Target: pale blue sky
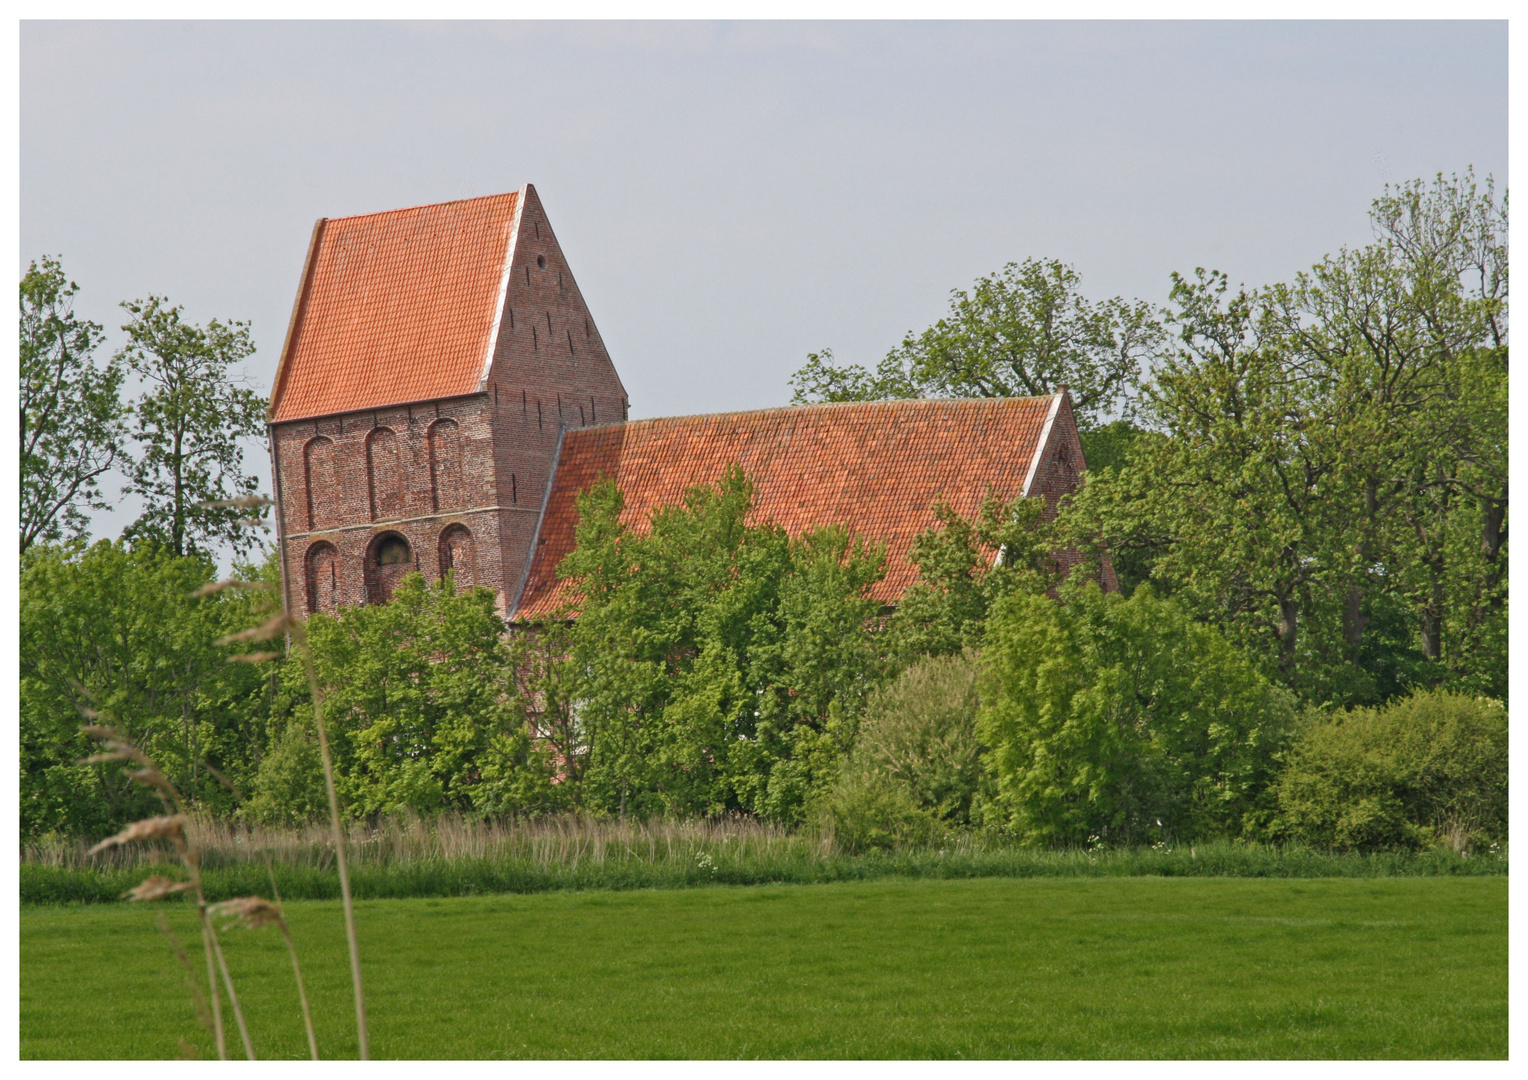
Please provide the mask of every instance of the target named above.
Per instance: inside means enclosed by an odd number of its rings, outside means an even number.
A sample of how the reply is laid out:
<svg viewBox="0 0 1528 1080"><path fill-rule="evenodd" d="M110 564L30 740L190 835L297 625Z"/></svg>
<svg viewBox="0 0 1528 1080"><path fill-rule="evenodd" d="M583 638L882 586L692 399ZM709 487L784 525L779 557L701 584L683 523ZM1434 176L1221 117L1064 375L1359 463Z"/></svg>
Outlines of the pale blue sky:
<svg viewBox="0 0 1528 1080"><path fill-rule="evenodd" d="M1505 22L1106 23L24 23L21 32L21 262L56 253L83 290L78 310L114 329L122 320L116 302L156 291L185 304L192 319L250 318L259 348L248 375L268 389L314 219L536 186L630 395L634 417L774 406L789 400L788 378L809 351L830 346L841 359L869 363L944 312L950 290L1025 256L1059 256L1081 271L1085 293L1165 300L1170 271L1214 266L1251 285L1287 278L1329 251L1368 240L1367 205L1386 183L1473 168L1507 185L1507 34ZM97 531L113 536L131 509L100 519Z"/></svg>

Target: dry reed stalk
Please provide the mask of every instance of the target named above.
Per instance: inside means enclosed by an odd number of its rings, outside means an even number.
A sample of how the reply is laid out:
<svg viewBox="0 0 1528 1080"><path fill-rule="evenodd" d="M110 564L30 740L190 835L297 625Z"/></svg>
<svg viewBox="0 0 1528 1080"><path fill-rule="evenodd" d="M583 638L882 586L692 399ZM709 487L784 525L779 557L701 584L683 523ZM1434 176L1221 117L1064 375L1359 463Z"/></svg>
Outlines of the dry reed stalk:
<svg viewBox="0 0 1528 1080"><path fill-rule="evenodd" d="M293 968L312 1060L320 1060L307 998L294 943L278 902L272 902L256 896L237 898L217 904L211 909L214 914L235 919L250 930L273 924L280 930L287 947ZM273 892L277 892L273 870L271 876Z"/></svg>
<svg viewBox="0 0 1528 1080"><path fill-rule="evenodd" d="M213 956L221 968L248 1057L253 1061L254 1055L242 1015L208 912L201 879L199 854L188 831L189 819L184 802L178 790L168 782L144 752L109 726L94 724L81 727L80 731L104 744L105 750L84 760L95 764L113 761L129 762L140 767L127 773L134 781L153 789L167 809L173 813L133 823L117 834L92 847L86 854L90 857L102 851L133 842L170 840L189 875L189 890L195 892L207 966L214 1036L220 1060L227 1060L227 1047ZM167 896L170 886L157 884L145 890L145 896L154 893Z"/></svg>
<svg viewBox="0 0 1528 1080"><path fill-rule="evenodd" d="M247 1060L254 1061L256 1056L253 1050L252 1043L233 984L219 938L214 930L211 937L214 952L224 985L229 996L230 1003L246 1054Z"/></svg>
<svg viewBox="0 0 1528 1080"><path fill-rule="evenodd" d="M342 828L321 694L303 620L294 617L285 609L284 600L281 610L262 625L219 639L218 644L267 641L285 633L300 656L310 689L319 741L329 807L333 843L340 881L352 975L355 1005L359 1056L361 1060L369 1060L369 1045L352 897L349 882L345 839ZM263 496L249 496L221 505L257 507L270 505L271 500Z"/></svg>
<svg viewBox="0 0 1528 1080"><path fill-rule="evenodd" d="M161 910L156 919L158 928L166 938L174 954L186 972L185 984L192 998L193 1006L200 1022L210 1030L213 1030L213 1020L204 997L197 982L195 970L185 950L174 933L165 914Z"/></svg>
<svg viewBox="0 0 1528 1080"><path fill-rule="evenodd" d="M607 864L622 861L688 863L702 850L737 861L783 857L830 858L823 834L790 831L737 816L710 821L636 820L619 821L596 819L585 814L518 820L483 820L448 814L427 818L409 814L383 820L371 827L361 822L342 822L342 838L347 864L384 865L420 860L515 859L544 868L571 868L603 858ZM187 829L206 867L246 865L269 858L286 865L330 868L337 855L333 827L329 819L288 827L232 825L189 813ZM22 856L28 862L75 867L89 865L119 869L151 865L173 855L166 841L143 840L127 848L119 846L85 858L88 845L78 841L49 838L28 843ZM974 837L952 838L953 848L975 850L981 843Z"/></svg>
<svg viewBox="0 0 1528 1080"><path fill-rule="evenodd" d="M354 907L350 889L345 849L331 756L322 706L322 698L303 623L287 617L287 627L302 658L311 693L330 810L331 824L345 920L351 965L360 1060L370 1060L362 980L354 918Z"/></svg>

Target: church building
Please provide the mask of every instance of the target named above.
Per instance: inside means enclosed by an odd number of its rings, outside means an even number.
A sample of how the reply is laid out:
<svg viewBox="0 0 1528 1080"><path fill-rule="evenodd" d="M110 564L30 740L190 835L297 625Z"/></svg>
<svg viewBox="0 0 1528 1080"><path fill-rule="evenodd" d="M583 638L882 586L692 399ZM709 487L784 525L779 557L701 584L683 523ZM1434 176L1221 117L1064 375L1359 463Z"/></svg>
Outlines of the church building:
<svg viewBox="0 0 1528 1080"><path fill-rule="evenodd" d="M776 521L793 535L815 525L841 524L887 548L888 570L876 598L893 604L918 575L908 556L914 538L934 523L933 506L941 497L963 516L973 516L990 486L1006 498L1043 494L1050 504L1075 489L1084 461L1067 392L1038 398L905 401L786 407L734 413L629 421L629 400L532 185L517 192L316 222L270 400L269 423L279 544L288 609L301 614L387 600L400 577L415 570L432 582L452 571L458 587L486 585L510 620L531 620L554 612L567 598L555 571L574 541L576 494L606 476L625 494L624 520L639 528L654 507L679 501L686 486L717 481L734 462L755 482L755 519Z"/></svg>

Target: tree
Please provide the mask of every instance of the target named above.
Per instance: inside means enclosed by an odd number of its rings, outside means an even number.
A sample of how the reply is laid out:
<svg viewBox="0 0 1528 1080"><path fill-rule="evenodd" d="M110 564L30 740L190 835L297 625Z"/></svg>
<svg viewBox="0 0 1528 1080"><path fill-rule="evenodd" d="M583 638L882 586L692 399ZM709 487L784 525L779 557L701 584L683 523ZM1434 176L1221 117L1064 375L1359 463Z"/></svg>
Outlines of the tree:
<svg viewBox="0 0 1528 1080"><path fill-rule="evenodd" d="M990 489L973 520L963 519L942 498L932 507L936 524L915 537L908 557L919 569L919 579L905 591L886 627L887 650L898 663L906 664L921 656L950 655L981 644L989 609L998 598L1013 591L1042 592L1056 582L1051 561L1050 529L1044 520L1045 500L1039 497L1006 501Z"/></svg>
<svg viewBox="0 0 1528 1080"><path fill-rule="evenodd" d="M104 540L88 548L37 544L22 559L19 627L21 803L23 832L100 833L150 813L159 803L114 767L77 764L92 748L79 731L83 709L97 710L155 759L171 781L196 804L218 813L230 811L233 797L207 766L211 766L246 788L261 755L269 695L265 674L252 665L227 660L250 647L220 648L216 639L249 626L252 619L250 593L241 589L194 597L216 569L198 556L177 557L152 544L134 548ZM276 567L243 567L243 577L275 576Z"/></svg>
<svg viewBox="0 0 1528 1080"><path fill-rule="evenodd" d="M688 488L680 505L657 508L641 533L621 523L623 496L608 480L580 494L577 546L558 569L577 589L567 639L566 677L558 698L574 701L586 761L577 765L586 806L604 812L698 814L744 811L789 823L800 821L810 798L833 780L867 696L880 678L870 625L878 607L867 592L883 573L884 557L839 528L825 527L792 539L775 523L747 524L753 486L735 465L717 485Z"/></svg>
<svg viewBox="0 0 1528 1080"><path fill-rule="evenodd" d="M100 478L116 464L122 449L124 409L119 399L124 370L115 358L98 368L92 355L103 339L101 325L76 317L71 304L79 286L67 279L58 260L44 256L40 264L32 262L20 285L20 465L21 473L20 550L25 553L33 544L83 536L88 523L83 509L111 509L100 493Z"/></svg>
<svg viewBox="0 0 1528 1080"><path fill-rule="evenodd" d="M149 387L135 404L134 436L141 454L130 466L128 492L141 496L147 508L125 533L127 539L157 541L175 554L209 554L220 542L244 552L255 542L240 520L265 513L263 508L212 505L254 495L259 478L244 473L241 440L264 434L265 402L250 388L233 385L228 369L254 352L247 323L211 321L204 328L182 321L182 308L152 294L147 300L123 303L133 318L123 328L131 339L118 355Z"/></svg>
<svg viewBox="0 0 1528 1080"><path fill-rule="evenodd" d="M1112 844L1239 835L1273 777L1273 766L1293 714L1291 697L1259 674L1251 662L1211 627L1203 626L1143 585L1128 600L1090 583L1065 585L1058 600L1017 592L1000 599L990 616L980 689L979 737L991 750L987 760L995 778L994 821L1032 844L1078 844L1099 839Z"/></svg>
<svg viewBox="0 0 1528 1080"><path fill-rule="evenodd" d="M808 355L808 363L791 377L794 403L872 400L887 398L1042 396L1068 386L1080 429L1089 429L1127 400L1145 362L1163 335L1148 304L1115 298L1094 304L1079 295L1080 274L1060 261L1031 258L976 281L970 291L954 290L948 315L916 337L910 333L872 372L859 366L837 366L830 350Z"/></svg>
<svg viewBox="0 0 1528 1080"><path fill-rule="evenodd" d="M432 586L412 573L400 582L390 603L344 609L335 615L314 614L307 623L307 636L332 738L337 786L348 812L357 816L403 812L536 812L553 805L553 763L544 750L533 745L523 701L514 693L508 650L492 594L483 587L458 593L450 575ZM260 771L248 812L257 820L300 820L323 812L327 800L316 767L316 730L301 658L288 656L281 673L281 698L270 737L272 752Z"/></svg>
<svg viewBox="0 0 1528 1080"><path fill-rule="evenodd" d="M1123 466L1090 475L1062 519L1071 543L1110 552L1124 579L1144 577L1263 660L1266 669L1312 702L1358 703L1383 699L1415 683L1447 683L1505 695L1506 388L1507 384L1505 206L1467 177L1407 186L1374 202L1375 243L1328 257L1290 283L1233 292L1223 274L1175 275L1170 320L1178 329L1177 348L1162 360L1143 396L1141 416L1153 430L1133 440Z"/></svg>

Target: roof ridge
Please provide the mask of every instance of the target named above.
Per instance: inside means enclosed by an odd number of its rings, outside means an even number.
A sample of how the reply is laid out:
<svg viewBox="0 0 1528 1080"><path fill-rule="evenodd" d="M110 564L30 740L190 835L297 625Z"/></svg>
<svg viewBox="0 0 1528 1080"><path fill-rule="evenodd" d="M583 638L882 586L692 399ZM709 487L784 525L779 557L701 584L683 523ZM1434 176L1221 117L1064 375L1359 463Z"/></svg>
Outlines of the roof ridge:
<svg viewBox="0 0 1528 1080"><path fill-rule="evenodd" d="M882 399L871 401L819 402L739 410L726 410L710 413L684 414L628 420L613 424L599 425L599 428L620 427L671 421L733 416L750 416L776 412L783 413L801 411L875 406L984 404L1050 402L1057 396L1053 393L1044 395L1012 397ZM571 431L596 430L592 427L576 429Z"/></svg>
<svg viewBox="0 0 1528 1080"><path fill-rule="evenodd" d="M404 213L411 211L460 204L481 202L508 197L518 197L520 189L505 192L457 199L423 203L384 210L326 218L333 222L353 221L358 219Z"/></svg>

